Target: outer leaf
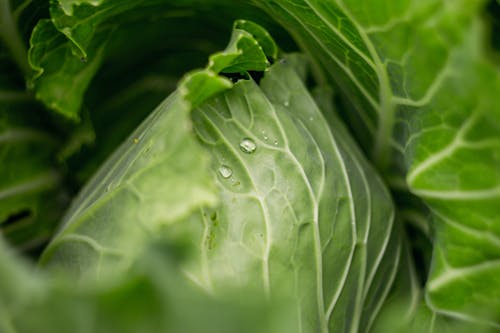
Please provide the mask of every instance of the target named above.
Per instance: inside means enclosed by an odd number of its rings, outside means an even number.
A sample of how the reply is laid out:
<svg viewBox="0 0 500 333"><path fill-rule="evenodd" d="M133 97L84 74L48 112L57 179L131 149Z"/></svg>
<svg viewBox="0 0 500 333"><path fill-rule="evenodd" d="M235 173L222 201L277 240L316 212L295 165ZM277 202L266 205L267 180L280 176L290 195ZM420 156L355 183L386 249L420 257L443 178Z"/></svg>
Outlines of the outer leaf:
<svg viewBox="0 0 500 333"><path fill-rule="evenodd" d="M430 309L422 299L423 292L411 253L407 242L402 249L402 258L392 290L379 315L374 326L373 332L380 333L389 331L394 332L416 333L433 332L493 332L495 331L492 327L446 316Z"/></svg>
<svg viewBox="0 0 500 333"><path fill-rule="evenodd" d="M164 102L158 108L145 122L113 155L103 166L100 171L82 192L67 217L65 228L52 243L45 253L45 262L51 255L62 261L79 259L79 263L73 268L84 271L90 266L99 270L107 264L123 256L126 264L135 255L150 233L155 233L162 224L174 223L189 215L200 206L213 205L216 201L215 190L205 170L208 161L190 133L189 114L189 107L177 93ZM108 205L118 205L116 210L110 211ZM106 224L106 231L101 229ZM164 110L171 110L167 114Z"/></svg>
<svg viewBox="0 0 500 333"><path fill-rule="evenodd" d="M252 17L257 10L250 8L246 3L230 5L231 11L221 7L231 3L225 0L210 0L209 2L197 0L184 0L169 4L161 0L119 1L114 0L96 1L68 1L62 0L50 2L51 22L40 22L32 36L30 52L30 64L38 72L33 81L37 98L55 111L72 120L78 121L84 95L92 79L109 54L108 43L120 38L120 35L138 22L142 22L131 35L136 35L146 27L157 24L157 30L164 33L144 36L139 40L149 40L156 35L162 42L154 39L146 46L149 50L152 44L156 44L155 49L164 45L162 58L171 56L172 48L178 50L189 44L189 40L198 35L208 35L212 41L216 40L213 29L226 31L229 27L227 23L232 21L237 13L242 17ZM166 17L175 18L176 16L185 18L186 22L181 21L179 25L160 25L159 21L165 21ZM127 55L129 59L137 61L134 57L139 52L132 48ZM202 40L196 47L211 45L206 40ZM217 11L219 15L216 19L210 11ZM204 57L215 50L205 50ZM264 15L259 11L260 20L266 19ZM70 79L75 80L72 85L67 84ZM137 66L137 62L132 62L130 66ZM139 42L132 39L131 45ZM191 19L193 26L188 25Z"/></svg>
<svg viewBox="0 0 500 333"><path fill-rule="evenodd" d="M152 5L160 1L130 1L126 3L113 1L106 1L101 4L82 1L74 12L71 6L67 7L53 2L51 8L52 20L41 20L33 31L29 55L30 65L36 72L32 83L37 98L50 108L62 115L74 121L79 121L83 98L91 80L101 66L107 53L107 45L113 30L122 25L132 22L131 16L136 19L145 15L137 11L130 11L128 17L115 18L125 11ZM62 8L71 9L67 16ZM149 13L155 13L159 8L152 8Z"/></svg>
<svg viewBox="0 0 500 333"><path fill-rule="evenodd" d="M121 142L127 138L130 134L165 97L169 93L175 90L180 77L194 68L205 66L207 59L207 55L224 47L226 40L226 28L215 26L201 19L202 17L188 11L181 11L174 13L166 14L154 19L134 21L114 31L112 38L108 43L106 49L106 65L101 67L85 94L83 115L88 114L88 118L83 118L84 122L89 118L95 131L95 144L82 150L67 162L72 174L77 176L79 183L83 184L97 169Z"/></svg>
<svg viewBox="0 0 500 333"><path fill-rule="evenodd" d="M296 332L296 325L291 314L291 309L280 302L272 304L265 302L250 291L228 289L225 295L217 299L204 293L190 281L185 279L179 269L179 258L174 257L185 255L184 251L173 244L155 244L142 253L128 274L110 280L80 284L77 288L74 282L65 275L50 275L28 266L20 257L16 256L8 249L0 237L0 311L0 331L5 332L29 333L34 332L44 333L57 332L98 333L115 332L133 333L140 332L147 333L166 332L215 333L248 332L277 333Z"/></svg>
<svg viewBox="0 0 500 333"><path fill-rule="evenodd" d="M361 3L357 0L305 0L258 2L285 25L301 45L315 60L318 78L336 82L354 107L348 115L359 138L391 183L404 184L401 177L405 176L411 192L424 199L433 213L437 231L434 256L427 292L428 303L437 311L471 319L490 320L491 313L483 309L492 309L494 318L500 318L499 248L500 184L500 148L499 144L500 110L497 101L500 90L498 70L486 63L480 42L484 39L478 17L483 1L398 1L366 0Z"/></svg>
<svg viewBox="0 0 500 333"><path fill-rule="evenodd" d="M89 84L102 62L109 31L105 31L94 40L88 52L89 56L86 58L76 57L74 48L58 30L56 30L52 22L48 20L41 20L34 29L31 39L31 47L29 55L30 64L36 72L33 83L36 97L50 108L73 120L79 120L78 112L80 108L84 94Z"/></svg>
<svg viewBox="0 0 500 333"><path fill-rule="evenodd" d="M0 223L3 233L12 243L25 249L30 249L48 240L61 212L61 207L64 203L64 198L58 194L62 175L53 159L58 147L58 137L51 135L41 126L43 122L38 121L35 114L22 109L28 106L16 109L3 108L0 104L0 157L3 162L0 166Z"/></svg>
<svg viewBox="0 0 500 333"><path fill-rule="evenodd" d="M266 116L254 110L254 126L245 126L246 119L240 117L243 127L255 128L254 133L255 137L265 141L265 135L259 132L259 125L265 123L273 124L272 118L277 116L277 126L285 138L278 137L278 146L291 154L291 162L279 155L279 151L271 152L272 158L285 176L294 168L287 163L295 164L304 179L305 188L301 188L301 181L290 184L281 180L277 171L273 184L269 185L269 180L257 181L257 194L265 193L264 204L268 202L271 212L276 201L283 200L290 202L293 208L297 199L297 207L312 207L302 212L297 208L299 216L289 217L293 221L313 221L312 230L305 230L304 226L299 227L300 232L296 251L307 246L303 238L313 236L313 243L319 242L322 253L320 263L317 250L315 256L317 270L321 266L323 291L316 294L323 297L326 324L329 331L363 331L368 330L392 283L399 256L399 231L392 230L393 212L384 187L352 141L340 121L332 120L330 129L296 74L289 66L277 64L262 81L262 89L275 108L275 112ZM301 289L304 268L300 263L309 261L304 253L301 259L292 254L292 265L297 264L296 290L299 294L308 292ZM271 257L284 255L282 245L271 246ZM285 232L279 223L274 229L271 236ZM284 278L276 276L274 281L278 286ZM308 142L306 151L300 147L302 142ZM283 114L284 108L289 113L290 121ZM277 213L277 220L283 219L283 213ZM279 133L269 133L270 139ZM263 157L266 162L272 159ZM260 161L256 157L254 164ZM296 186L298 191L290 189ZM336 202L334 209L331 202ZM236 121L238 115L233 113Z"/></svg>
<svg viewBox="0 0 500 333"><path fill-rule="evenodd" d="M28 270L24 261L15 256L5 243L4 239L0 234L0 277L2 282L0 285L0 331L5 332L11 332L15 331L12 315L18 308L18 305L37 298L40 296L44 283L43 279L36 277Z"/></svg>
<svg viewBox="0 0 500 333"><path fill-rule="evenodd" d="M32 250L48 240L62 212L62 208L65 202L64 191L60 186L62 174L55 160L55 155L59 148L61 139L59 131L46 116L31 94L25 90L24 76L31 75L26 54L27 37L33 21L40 15L39 10L45 7L37 1L23 3L16 1L0 1L0 176L0 229L11 244L22 250Z"/></svg>

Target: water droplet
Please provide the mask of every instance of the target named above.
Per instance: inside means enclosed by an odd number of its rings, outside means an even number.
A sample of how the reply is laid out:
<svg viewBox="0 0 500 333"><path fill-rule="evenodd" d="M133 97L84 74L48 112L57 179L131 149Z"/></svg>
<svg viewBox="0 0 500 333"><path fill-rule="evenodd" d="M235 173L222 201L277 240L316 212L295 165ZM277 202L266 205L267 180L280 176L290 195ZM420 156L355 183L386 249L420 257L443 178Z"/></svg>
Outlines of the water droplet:
<svg viewBox="0 0 500 333"><path fill-rule="evenodd" d="M290 103L288 102L290 101L286 101L282 104L286 107L288 107Z"/></svg>
<svg viewBox="0 0 500 333"><path fill-rule="evenodd" d="M224 178L226 179L230 177L232 177L231 176L233 172L231 168L225 165L221 165L218 170L220 175Z"/></svg>
<svg viewBox="0 0 500 333"><path fill-rule="evenodd" d="M257 147L255 143L252 139L246 138L242 140L239 145L240 149L245 153L251 154L252 153L256 150Z"/></svg>
<svg viewBox="0 0 500 333"><path fill-rule="evenodd" d="M309 117L309 121L313 121L314 120L313 117Z"/></svg>
<svg viewBox="0 0 500 333"><path fill-rule="evenodd" d="M278 145L278 141L275 140L274 143L275 147L276 146Z"/></svg>

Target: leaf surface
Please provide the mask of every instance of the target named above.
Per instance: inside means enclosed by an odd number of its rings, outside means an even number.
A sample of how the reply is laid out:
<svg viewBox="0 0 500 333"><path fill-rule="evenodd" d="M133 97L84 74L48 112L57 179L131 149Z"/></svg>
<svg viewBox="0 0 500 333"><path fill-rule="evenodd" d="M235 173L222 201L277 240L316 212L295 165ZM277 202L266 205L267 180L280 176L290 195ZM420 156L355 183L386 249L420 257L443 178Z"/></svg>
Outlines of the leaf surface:
<svg viewBox="0 0 500 333"><path fill-rule="evenodd" d="M114 268L113 257L133 256L139 244L154 236L185 240L195 252L181 264L187 277L211 294L222 294L228 286L261 290L264 297L292 293L301 331L364 330L370 327L391 286L400 256L400 234L393 228L393 208L388 192L338 120L329 125L297 74L292 64L305 62L302 58L283 60L291 64L277 63L266 70L259 86L252 79L225 86L228 82L210 69L239 68L249 70L265 68L274 51L272 47L261 47L251 32L239 33L240 22L235 25L235 33L227 50L212 57L207 69L191 73L180 86L112 157L83 191L66 218L66 224L44 255L44 264L68 266L78 272L104 272L111 263ZM195 143L188 128L181 127L189 115L192 106L193 128L202 144ZM183 97L192 104L181 110L178 106ZM148 155L144 144L154 142ZM199 184L217 184L217 190L207 185L200 189ZM214 98L202 95L207 91L214 91ZM203 175L203 183L194 175ZM178 207L187 208L179 215ZM211 156L210 164L203 156Z"/></svg>
<svg viewBox="0 0 500 333"><path fill-rule="evenodd" d="M27 41L31 27L46 6L38 2L0 1L0 176L0 230L11 244L21 250L27 251L39 247L49 239L61 214L65 201L65 189L60 185L63 175L55 158L61 144L61 134L34 99L31 93L25 89L25 79L31 75L26 53Z"/></svg>
<svg viewBox="0 0 500 333"><path fill-rule="evenodd" d="M278 1L269 2L257 1L290 30L296 40L314 59L318 80L335 82L353 107L346 114L358 138L389 182L401 185L426 202L431 211L436 230L435 248L427 291L427 301L432 308L443 313L482 320L500 317L499 313L490 314L483 309L500 309L499 259L500 173L500 111L498 99L500 77L498 69L487 62L481 42L484 38L479 15L484 1L404 1L392 2L377 0L356 1L346 0L330 1L306 0Z"/></svg>

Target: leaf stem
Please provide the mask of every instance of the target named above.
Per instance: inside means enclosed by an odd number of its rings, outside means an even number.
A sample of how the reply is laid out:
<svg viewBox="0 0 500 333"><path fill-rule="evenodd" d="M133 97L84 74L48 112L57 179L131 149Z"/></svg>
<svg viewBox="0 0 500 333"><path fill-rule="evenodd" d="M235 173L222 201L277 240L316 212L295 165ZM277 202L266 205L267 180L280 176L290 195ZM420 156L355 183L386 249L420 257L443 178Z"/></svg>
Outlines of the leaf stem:
<svg viewBox="0 0 500 333"><path fill-rule="evenodd" d="M27 52L26 47L16 26L16 22L11 11L9 0L0 0L0 38L3 40L13 59L25 76L29 76L31 69L27 59Z"/></svg>

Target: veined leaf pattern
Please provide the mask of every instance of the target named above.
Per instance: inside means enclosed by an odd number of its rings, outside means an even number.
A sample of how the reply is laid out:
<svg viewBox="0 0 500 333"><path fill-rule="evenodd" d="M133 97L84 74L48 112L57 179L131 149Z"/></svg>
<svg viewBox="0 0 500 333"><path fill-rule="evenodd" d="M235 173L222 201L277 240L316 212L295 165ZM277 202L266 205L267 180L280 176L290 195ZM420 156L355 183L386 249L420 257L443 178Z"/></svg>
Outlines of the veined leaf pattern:
<svg viewBox="0 0 500 333"><path fill-rule="evenodd" d="M217 211L215 221L205 218L206 231L201 238L201 248L208 247L202 257L203 270L190 276L209 290L221 290L234 279L234 271L243 275L241 283L257 283L271 295L274 289L292 288L298 300L297 311L302 331L318 330L322 332L342 330L355 332L369 328L390 288L400 256L399 233L393 230L393 212L388 194L338 120L330 128L290 64L276 64L266 73L260 88L252 81L241 81L230 91L193 111L195 129L214 157L214 170L224 166L233 170L229 178L221 173L217 179L222 191L221 207ZM240 149L238 144L246 138L255 143L256 149L250 154Z"/></svg>
<svg viewBox="0 0 500 333"><path fill-rule="evenodd" d="M317 76L339 85L353 106L348 115L359 138L388 180L405 177L409 190L424 200L432 211L436 232L434 256L427 289L427 300L434 310L460 317L498 318L498 313L490 314L485 308L499 308L500 290L497 277L500 273L499 221L500 185L500 109L496 101L500 87L500 76L497 69L486 62L480 41L484 38L477 15L485 1L404 1L392 2L372 0L361 1L349 0L325 1L313 0L281 1L255 1L279 18L315 61Z"/></svg>
<svg viewBox="0 0 500 333"><path fill-rule="evenodd" d="M301 331L368 330L391 287L400 259L400 234L394 227L394 212L389 193L338 120L332 121L331 129L291 65L279 62L266 71L259 87L253 80L241 80L233 86L210 70L229 68L264 68L270 64L262 52L276 52L269 45L268 35L259 34L259 42L252 40L259 30L239 31L246 24L237 24L229 47L224 52L213 55L207 69L190 74L178 90L155 111L105 164L80 195L67 215L65 225L44 254L43 264L68 266L78 275L99 274L103 270L128 264L145 240L157 237L171 237L185 240L196 250L183 264L186 276L210 293L223 292L228 285L260 287L266 297L292 290ZM193 106L193 127L205 150L195 142L188 117ZM208 166L207 151L211 154L212 167ZM218 190L211 183L215 180Z"/></svg>

